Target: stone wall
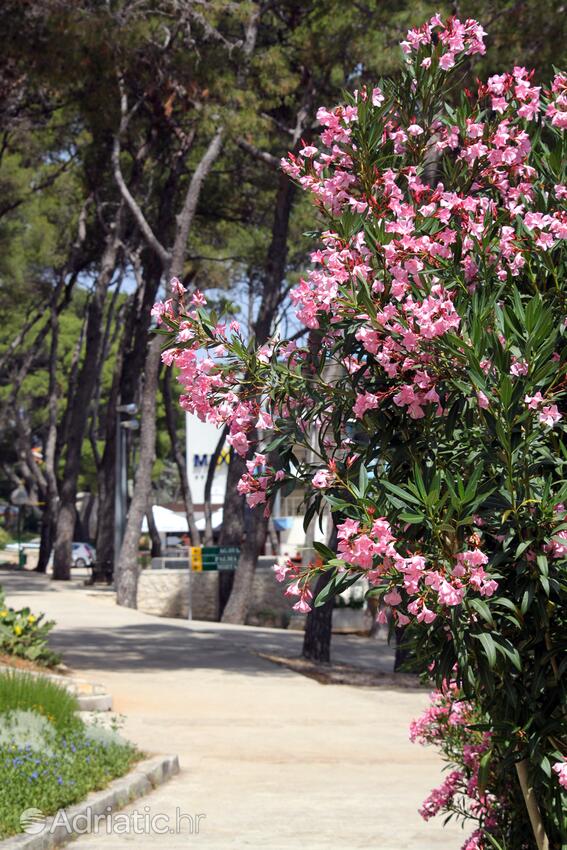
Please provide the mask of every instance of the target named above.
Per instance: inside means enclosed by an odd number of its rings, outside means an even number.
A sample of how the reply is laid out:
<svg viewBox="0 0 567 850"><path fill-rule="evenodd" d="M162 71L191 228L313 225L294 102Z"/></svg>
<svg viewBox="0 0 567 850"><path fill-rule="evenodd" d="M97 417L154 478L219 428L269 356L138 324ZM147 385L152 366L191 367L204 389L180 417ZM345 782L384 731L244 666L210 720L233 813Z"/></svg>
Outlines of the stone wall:
<svg viewBox="0 0 567 850"><path fill-rule="evenodd" d="M258 569L255 573L253 582L252 591L248 615L246 621L247 625L287 627L291 619L292 609L289 598L284 596L285 585L278 582L272 569Z"/></svg>
<svg viewBox="0 0 567 850"><path fill-rule="evenodd" d="M196 620L217 621L219 617L218 596L218 572L214 571L192 572L178 569L144 569L140 575L138 585L137 606L139 610L155 616L187 619L189 611L189 595L191 595L192 618ZM284 586L278 583L271 569L260 569L255 572L247 624L286 627L289 622L291 614L290 601L284 595Z"/></svg>
<svg viewBox="0 0 567 850"><path fill-rule="evenodd" d="M187 618L188 614L189 585L190 575L188 570L159 570L143 569L139 577L137 595L137 608L142 612L162 617Z"/></svg>

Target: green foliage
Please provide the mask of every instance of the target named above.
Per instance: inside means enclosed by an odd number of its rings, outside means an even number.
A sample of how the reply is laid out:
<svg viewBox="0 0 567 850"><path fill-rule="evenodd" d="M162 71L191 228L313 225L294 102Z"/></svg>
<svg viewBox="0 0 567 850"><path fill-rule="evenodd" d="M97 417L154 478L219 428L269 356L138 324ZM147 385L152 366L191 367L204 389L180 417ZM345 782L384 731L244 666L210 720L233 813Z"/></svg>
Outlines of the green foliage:
<svg viewBox="0 0 567 850"><path fill-rule="evenodd" d="M140 755L136 749L113 733L90 729L80 721L72 726L57 731L54 736L50 736L47 747L40 751L16 744L7 745L0 743L0 767L3 779L0 795L0 838L5 838L21 831L20 815L27 808L37 808L45 815L53 814L58 810L80 801L91 791L103 788L112 780L127 772Z"/></svg>
<svg viewBox="0 0 567 850"><path fill-rule="evenodd" d="M60 660L60 656L48 648L48 636L54 625L54 621L44 621L44 615L35 616L27 606L21 609L14 609L5 605L3 592L0 587L0 652L50 667L56 666Z"/></svg>
<svg viewBox="0 0 567 850"><path fill-rule="evenodd" d="M78 710L78 704L74 695L65 687L42 676L37 676L26 673L8 671L0 673L0 715L12 711L18 710L22 711L29 710L40 714L51 722L55 728L61 731L72 728L78 723L75 714Z"/></svg>

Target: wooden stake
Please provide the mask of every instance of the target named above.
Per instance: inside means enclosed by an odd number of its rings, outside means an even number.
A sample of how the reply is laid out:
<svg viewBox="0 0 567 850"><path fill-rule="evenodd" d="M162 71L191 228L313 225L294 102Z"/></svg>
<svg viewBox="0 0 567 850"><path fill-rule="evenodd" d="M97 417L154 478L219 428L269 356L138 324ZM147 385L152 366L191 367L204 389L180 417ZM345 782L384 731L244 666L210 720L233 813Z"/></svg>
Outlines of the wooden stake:
<svg viewBox="0 0 567 850"><path fill-rule="evenodd" d="M538 850L549 850L549 840L546 834L539 807L533 789L529 783L528 776L527 759L516 763L516 768L521 788L532 827Z"/></svg>

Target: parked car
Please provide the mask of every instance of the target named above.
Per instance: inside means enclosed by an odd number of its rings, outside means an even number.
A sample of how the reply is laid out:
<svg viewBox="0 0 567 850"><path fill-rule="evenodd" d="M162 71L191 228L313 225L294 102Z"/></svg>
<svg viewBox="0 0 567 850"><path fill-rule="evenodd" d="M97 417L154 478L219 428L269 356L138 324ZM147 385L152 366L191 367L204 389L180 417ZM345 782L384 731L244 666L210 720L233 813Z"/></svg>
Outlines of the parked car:
<svg viewBox="0 0 567 850"><path fill-rule="evenodd" d="M96 551L90 544L81 542L72 542L72 567L80 567L80 568L93 565L96 559Z"/></svg>

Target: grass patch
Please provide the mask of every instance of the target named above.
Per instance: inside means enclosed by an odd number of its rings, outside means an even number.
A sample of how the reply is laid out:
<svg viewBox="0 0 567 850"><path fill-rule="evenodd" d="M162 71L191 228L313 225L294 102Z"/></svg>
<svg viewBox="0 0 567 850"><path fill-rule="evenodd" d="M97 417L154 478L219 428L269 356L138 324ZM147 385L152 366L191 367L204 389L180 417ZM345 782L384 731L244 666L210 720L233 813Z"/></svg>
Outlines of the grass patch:
<svg viewBox="0 0 567 850"><path fill-rule="evenodd" d="M78 710L77 698L65 688L42 676L32 676L26 673L21 674L16 672L7 671L0 674L0 714L16 710L29 710L37 712L47 718L57 729L64 730L73 727L78 721L76 714Z"/></svg>

